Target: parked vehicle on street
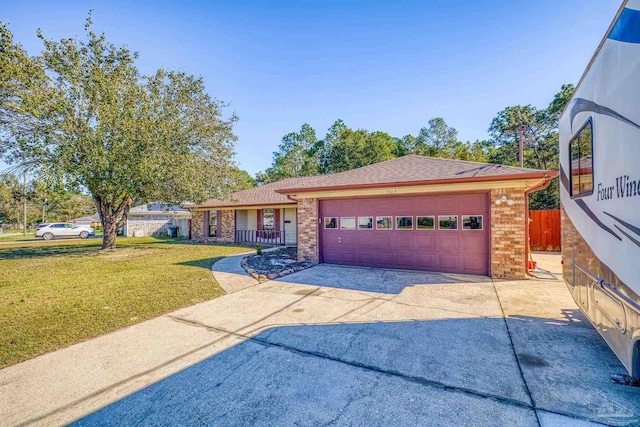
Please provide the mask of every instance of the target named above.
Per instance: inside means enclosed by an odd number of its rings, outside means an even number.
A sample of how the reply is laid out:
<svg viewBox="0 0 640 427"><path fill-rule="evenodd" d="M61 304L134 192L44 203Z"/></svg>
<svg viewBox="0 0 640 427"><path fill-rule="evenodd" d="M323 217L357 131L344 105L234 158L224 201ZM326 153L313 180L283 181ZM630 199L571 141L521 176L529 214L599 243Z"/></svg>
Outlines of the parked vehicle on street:
<svg viewBox="0 0 640 427"><path fill-rule="evenodd" d="M576 303L610 346L632 377L640 377L640 279L637 271L640 258L640 138L640 6L640 0L627 0L623 4L583 75L571 100L562 114L559 121L563 275Z"/></svg>
<svg viewBox="0 0 640 427"><path fill-rule="evenodd" d="M95 235L95 229L89 226L72 224L62 222L64 223L53 223L39 224L36 228L35 236L46 240L50 240L55 238L72 237L89 238L87 237Z"/></svg>

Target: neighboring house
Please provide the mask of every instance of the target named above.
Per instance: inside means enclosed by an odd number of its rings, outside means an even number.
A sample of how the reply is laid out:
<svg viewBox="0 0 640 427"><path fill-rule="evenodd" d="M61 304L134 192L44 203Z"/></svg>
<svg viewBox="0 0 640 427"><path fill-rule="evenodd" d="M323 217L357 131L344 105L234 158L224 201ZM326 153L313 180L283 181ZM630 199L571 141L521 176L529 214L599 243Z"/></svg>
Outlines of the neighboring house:
<svg viewBox="0 0 640 427"><path fill-rule="evenodd" d="M94 227L100 224L100 217L98 213L95 214L90 216L86 216L74 219L70 221L68 222L70 222L77 225L88 226L94 226Z"/></svg>
<svg viewBox="0 0 640 427"><path fill-rule="evenodd" d="M557 172L411 155L340 173L310 177L291 178L235 193L228 199L211 199L200 205L192 206L192 238L216 241L297 245L299 259L339 264L488 275L497 278L523 278L526 273L528 222L528 194L546 187Z"/></svg>
<svg viewBox="0 0 640 427"><path fill-rule="evenodd" d="M189 223L191 216L191 212L177 205L169 206L162 203L150 203L143 205L137 206L130 209L124 229L124 235L128 237L138 237L162 234L166 234L169 226L178 226L178 235L184 237L189 237Z"/></svg>

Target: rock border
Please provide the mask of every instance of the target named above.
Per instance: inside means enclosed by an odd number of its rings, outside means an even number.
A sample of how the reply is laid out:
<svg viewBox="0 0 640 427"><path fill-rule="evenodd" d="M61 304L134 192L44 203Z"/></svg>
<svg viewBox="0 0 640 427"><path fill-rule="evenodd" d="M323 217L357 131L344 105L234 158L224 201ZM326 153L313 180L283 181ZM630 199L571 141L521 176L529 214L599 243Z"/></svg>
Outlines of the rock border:
<svg viewBox="0 0 640 427"><path fill-rule="evenodd" d="M248 266L248 258L258 255L254 253L243 257L240 263L243 269L250 275L260 283L263 283L267 281L272 280L307 269L312 267L316 265L316 263L309 263L309 265L305 265L287 268L277 273L273 273L263 274L259 273L252 268Z"/></svg>

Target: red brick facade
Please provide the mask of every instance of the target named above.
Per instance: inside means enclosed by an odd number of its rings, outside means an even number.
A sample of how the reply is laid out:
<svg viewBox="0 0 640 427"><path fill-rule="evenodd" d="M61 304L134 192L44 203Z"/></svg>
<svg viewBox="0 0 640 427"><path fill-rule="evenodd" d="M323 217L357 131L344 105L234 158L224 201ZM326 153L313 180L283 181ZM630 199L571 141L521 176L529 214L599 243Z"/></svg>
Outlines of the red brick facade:
<svg viewBox="0 0 640 427"><path fill-rule="evenodd" d="M497 189L491 191L490 199L491 203L491 277L502 279L524 279L526 274L525 263L525 247L526 243L525 234L525 200L524 189ZM501 198L503 195L509 200L514 201L512 205L505 203L496 206L495 201Z"/></svg>
<svg viewBox="0 0 640 427"><path fill-rule="evenodd" d="M297 212L298 223L297 230L298 259L314 262L318 262L318 200L314 198L298 199Z"/></svg>
<svg viewBox="0 0 640 427"><path fill-rule="evenodd" d="M205 211L192 211L191 232L192 239L197 240L204 240L214 242L225 242L232 243L235 239L235 214L234 210L220 210L220 237L215 237L207 236L208 224L204 224L204 217ZM212 216L216 211L210 211Z"/></svg>

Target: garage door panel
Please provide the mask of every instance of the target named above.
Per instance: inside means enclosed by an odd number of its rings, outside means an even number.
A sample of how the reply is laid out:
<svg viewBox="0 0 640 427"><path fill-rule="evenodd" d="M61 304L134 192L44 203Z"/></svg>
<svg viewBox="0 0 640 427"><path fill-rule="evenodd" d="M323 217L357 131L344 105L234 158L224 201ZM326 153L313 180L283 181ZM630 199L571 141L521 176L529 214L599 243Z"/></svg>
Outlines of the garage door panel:
<svg viewBox="0 0 640 427"><path fill-rule="evenodd" d="M356 255L357 255L356 251L350 250L342 250L340 253L340 258L339 262L342 264L354 264L356 260Z"/></svg>
<svg viewBox="0 0 640 427"><path fill-rule="evenodd" d="M458 259L458 255L438 254L437 257L437 267L439 271L455 272L459 271Z"/></svg>
<svg viewBox="0 0 640 427"><path fill-rule="evenodd" d="M443 253L457 253L459 249L459 245L458 236L456 231L452 231L448 232L440 233L436 241L436 251Z"/></svg>
<svg viewBox="0 0 640 427"><path fill-rule="evenodd" d="M393 200L389 199L385 199L379 198L381 199L374 199L374 202L376 214L389 214L394 212L393 205Z"/></svg>
<svg viewBox="0 0 640 427"><path fill-rule="evenodd" d="M416 249L421 250L436 250L436 236L435 232L427 231L416 231L414 239L415 239Z"/></svg>
<svg viewBox="0 0 640 427"><path fill-rule="evenodd" d="M414 237L411 232L402 231L394 234L392 238L392 247L398 250L403 250L414 249Z"/></svg>
<svg viewBox="0 0 640 427"><path fill-rule="evenodd" d="M486 246L487 243L486 234L480 231L462 231L462 235L460 239L459 249L461 253L469 253L474 254L481 253L483 254L487 251Z"/></svg>
<svg viewBox="0 0 640 427"><path fill-rule="evenodd" d="M366 215L366 216L370 216L372 215L368 215L362 213L370 212L374 212L375 208L375 205L374 200L368 199L359 199L358 198L357 203L358 212L360 216Z"/></svg>
<svg viewBox="0 0 640 427"><path fill-rule="evenodd" d="M368 232L361 231L356 233L356 244L360 250L374 250L375 248L374 234L372 230Z"/></svg>
<svg viewBox="0 0 640 427"><path fill-rule="evenodd" d="M395 199L393 204L394 210L394 212L409 212L407 213L413 212L413 198L398 198L396 199Z"/></svg>
<svg viewBox="0 0 640 427"><path fill-rule="evenodd" d="M467 255L463 256L459 256L459 261L461 270L474 274L485 274L486 268L486 260L485 256L473 255Z"/></svg>
<svg viewBox="0 0 640 427"><path fill-rule="evenodd" d="M436 195L368 198L344 200L324 200L319 203L322 216L343 217L374 217L374 228L377 216L393 216L393 229L361 229L349 230L321 228L321 256L323 262L390 268L401 268L479 274L487 274L489 269L489 247L490 201L487 194L464 194L460 195ZM484 230L437 230L437 219L439 215L456 215L459 219L459 225L462 226L462 215L482 215ZM409 216L413 218L413 226L417 226L416 216L432 216L435 221L435 229L395 230L397 216Z"/></svg>
<svg viewBox="0 0 640 427"><path fill-rule="evenodd" d="M437 258L435 254L431 253L417 252L414 257L415 268L425 270L436 270L437 266L436 258Z"/></svg>
<svg viewBox="0 0 640 427"><path fill-rule="evenodd" d="M415 263L414 262L414 257L415 253L412 251L396 251L396 265L400 268L407 268L409 269L414 268Z"/></svg>
<svg viewBox="0 0 640 427"><path fill-rule="evenodd" d="M459 196L438 196L437 201L437 207L440 212L447 212L449 211L454 212L458 210L459 204Z"/></svg>
<svg viewBox="0 0 640 427"><path fill-rule="evenodd" d="M391 246L393 237L392 232L388 231L375 231L374 234L373 241L374 239L374 244L380 247L387 247Z"/></svg>

